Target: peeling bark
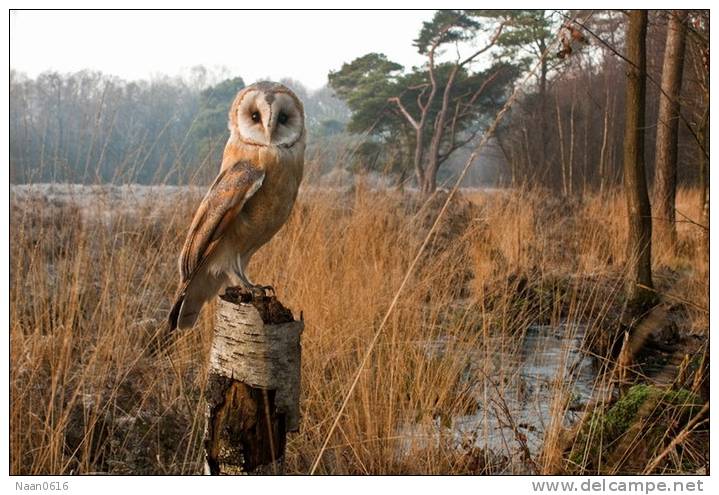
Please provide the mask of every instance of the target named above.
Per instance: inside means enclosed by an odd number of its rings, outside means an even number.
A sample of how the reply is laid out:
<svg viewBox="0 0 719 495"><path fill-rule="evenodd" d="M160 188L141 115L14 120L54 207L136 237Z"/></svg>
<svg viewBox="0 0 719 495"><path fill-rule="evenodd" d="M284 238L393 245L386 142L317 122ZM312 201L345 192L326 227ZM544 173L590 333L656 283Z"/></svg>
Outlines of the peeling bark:
<svg viewBox="0 0 719 495"><path fill-rule="evenodd" d="M287 432L299 430L300 365L302 321L294 321L292 314L273 297L259 297L248 301L237 289L229 288L218 304L215 329L211 352L208 384L205 392L207 424L205 434L206 474L281 474Z"/></svg>

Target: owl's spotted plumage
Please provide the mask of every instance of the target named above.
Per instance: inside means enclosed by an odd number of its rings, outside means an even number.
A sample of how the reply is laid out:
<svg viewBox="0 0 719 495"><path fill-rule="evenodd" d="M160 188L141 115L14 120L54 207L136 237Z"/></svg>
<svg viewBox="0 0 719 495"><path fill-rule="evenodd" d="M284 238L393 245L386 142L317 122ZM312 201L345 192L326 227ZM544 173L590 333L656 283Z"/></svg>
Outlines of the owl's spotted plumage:
<svg viewBox="0 0 719 495"><path fill-rule="evenodd" d="M192 327L203 305L227 285L254 286L245 275L245 270L252 255L274 235L286 221L294 204L302 177L306 135L302 103L290 89L278 83L260 82L247 87L238 93L230 109L229 118L230 137L225 148L220 172L196 212L179 258L180 282L169 318L170 329Z"/></svg>

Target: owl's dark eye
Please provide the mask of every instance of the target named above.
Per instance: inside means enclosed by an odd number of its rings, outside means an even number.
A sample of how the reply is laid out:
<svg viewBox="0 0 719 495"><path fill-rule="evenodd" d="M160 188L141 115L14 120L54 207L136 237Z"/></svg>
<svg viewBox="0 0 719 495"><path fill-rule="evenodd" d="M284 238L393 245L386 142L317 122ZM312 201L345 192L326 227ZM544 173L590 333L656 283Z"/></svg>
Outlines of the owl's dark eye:
<svg viewBox="0 0 719 495"><path fill-rule="evenodd" d="M288 120L288 115L283 112L281 112L278 117L278 122L282 125L286 124Z"/></svg>
<svg viewBox="0 0 719 495"><path fill-rule="evenodd" d="M260 122L260 116L259 112L256 111L252 113L251 116L252 121L256 123Z"/></svg>

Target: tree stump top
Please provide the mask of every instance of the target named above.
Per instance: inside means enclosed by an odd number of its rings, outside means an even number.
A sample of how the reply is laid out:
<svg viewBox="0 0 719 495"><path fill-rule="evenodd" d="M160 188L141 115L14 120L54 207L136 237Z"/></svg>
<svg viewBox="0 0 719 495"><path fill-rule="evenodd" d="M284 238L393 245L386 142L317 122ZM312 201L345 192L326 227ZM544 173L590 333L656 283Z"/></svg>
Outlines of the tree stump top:
<svg viewBox="0 0 719 495"><path fill-rule="evenodd" d="M276 296L259 296L254 295L250 292L239 287L228 287L224 293L219 296L224 301L236 304L248 304L254 306L261 318L263 323L268 324L279 324L293 322L295 321L291 311L279 302Z"/></svg>

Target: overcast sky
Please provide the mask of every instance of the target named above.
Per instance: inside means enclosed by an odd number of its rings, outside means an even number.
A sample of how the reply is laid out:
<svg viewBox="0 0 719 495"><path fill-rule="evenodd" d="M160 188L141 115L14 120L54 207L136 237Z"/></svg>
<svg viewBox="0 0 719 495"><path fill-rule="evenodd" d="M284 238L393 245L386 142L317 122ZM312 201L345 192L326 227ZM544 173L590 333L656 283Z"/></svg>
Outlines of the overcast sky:
<svg viewBox="0 0 719 495"><path fill-rule="evenodd" d="M209 68L224 66L250 83L262 78L279 79L286 76L297 79L311 89L317 89L326 83L328 71L339 69L343 63L369 52L383 52L391 59L408 67L423 63L412 44L423 22L432 18L433 11L345 11L341 12L303 11L264 12L224 11L201 12L193 11L164 12L96 11L13 11L11 15L11 67L32 76L46 70L66 72L84 69L95 69L127 79L146 79L159 74L175 75L186 73L191 66L203 65Z"/></svg>

